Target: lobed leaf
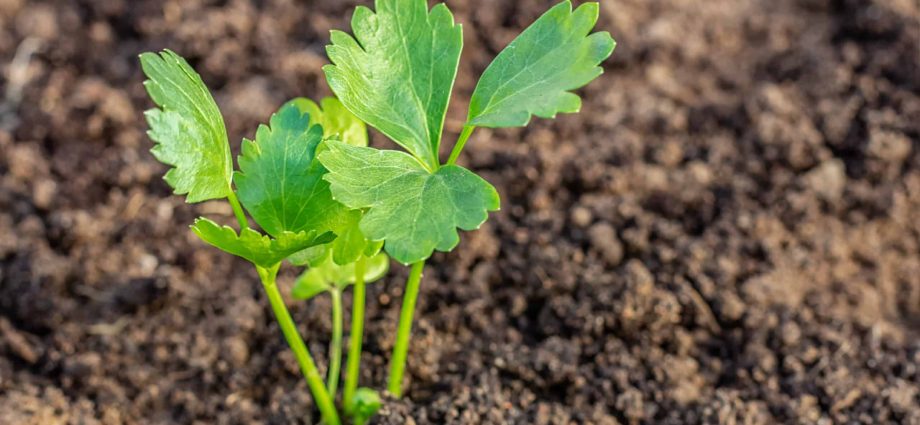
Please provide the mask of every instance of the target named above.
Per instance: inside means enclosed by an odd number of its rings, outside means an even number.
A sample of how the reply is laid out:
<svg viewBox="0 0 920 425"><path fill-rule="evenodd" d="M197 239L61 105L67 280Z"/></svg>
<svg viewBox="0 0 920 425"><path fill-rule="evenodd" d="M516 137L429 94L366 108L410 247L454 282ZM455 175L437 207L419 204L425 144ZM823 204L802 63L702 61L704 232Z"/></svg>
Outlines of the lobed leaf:
<svg viewBox="0 0 920 425"><path fill-rule="evenodd" d="M335 236L329 232L321 234L315 231L287 232L282 232L275 239L248 228L244 228L239 234L233 229L228 226L221 226L207 218L198 218L191 227L194 233L207 243L231 254L244 258L256 265L267 268L278 264L285 258L296 252L331 241Z"/></svg>
<svg viewBox="0 0 920 425"><path fill-rule="evenodd" d="M161 162L173 167L164 176L165 181L174 189L174 194L186 195L186 201L192 203L227 197L231 193L232 161L225 127L220 111L201 78L183 58L168 49L158 54L149 52L139 55L143 71L148 78L144 83L145 88L158 108L148 110L145 114L149 127L148 135L156 144L150 151Z"/></svg>
<svg viewBox="0 0 920 425"><path fill-rule="evenodd" d="M313 100L305 98L296 98L286 104L296 106L302 113L309 115L312 124L318 124L322 127L324 139L335 138L351 145L358 146L368 146L368 137L365 124L342 105L340 101L332 97L325 97L318 106ZM358 210L347 210L343 207L339 212L338 219L333 222L330 229L337 234L337 238L327 246L316 247L293 256L292 261L296 264L312 264L326 255L326 250L331 250L333 259L338 264L343 265L356 261L369 243L360 231L358 224L362 216L362 212ZM316 171L322 173L326 172L325 168ZM320 144L316 149L321 150L324 146ZM314 160L314 164L322 165ZM322 184L329 184L323 180ZM324 195L329 191L324 191Z"/></svg>
<svg viewBox="0 0 920 425"><path fill-rule="evenodd" d="M439 166L438 151L446 110L456 74L462 45L462 27L454 23L452 14L444 4L437 4L429 13L426 0L376 0L376 12L364 6L357 7L352 18L353 37L343 32L333 30L327 52L332 64L323 68L331 89L347 108L364 121L376 128L402 146L433 171Z"/></svg>
<svg viewBox="0 0 920 425"><path fill-rule="evenodd" d="M428 258L434 250L450 251L458 244L459 237L456 229L475 230L487 219L488 212L499 210L499 196L490 184L470 171L455 165L443 166L432 174L411 156L402 152L350 146L340 142L328 141L326 150L320 154L320 160L330 172L324 178L331 183L331 190L335 199L351 208L368 209L360 223L360 229L371 240L385 240L384 249L390 256L404 264L412 263Z"/></svg>
<svg viewBox="0 0 920 425"><path fill-rule="evenodd" d="M599 8L597 3L585 3L573 11L571 2L566 0L550 9L509 44L487 68L478 82L471 99L468 118L468 125L488 127L514 127L527 125L532 115L544 118L553 118L558 113L577 112L582 104L580 98L570 91L583 86L603 73L603 69L598 65L612 53L616 43L606 31L589 34L597 21Z"/></svg>
<svg viewBox="0 0 920 425"><path fill-rule="evenodd" d="M332 199L328 183L321 178L327 171L315 158L316 151L323 138L323 129L312 121L310 115L304 114L295 104L287 104L271 116L269 126L260 125L256 133L255 141L243 140L242 154L238 159L240 171L234 176L240 201L257 223L269 234L276 237L285 232L298 232L306 230L314 230L318 232L334 231L347 223L349 212L347 208Z"/></svg>

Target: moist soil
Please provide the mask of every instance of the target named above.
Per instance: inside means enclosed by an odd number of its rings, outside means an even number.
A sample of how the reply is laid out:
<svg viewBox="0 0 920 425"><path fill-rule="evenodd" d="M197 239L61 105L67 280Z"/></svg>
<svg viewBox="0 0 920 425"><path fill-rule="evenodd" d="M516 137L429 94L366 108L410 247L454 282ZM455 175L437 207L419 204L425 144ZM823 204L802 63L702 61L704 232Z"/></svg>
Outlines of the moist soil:
<svg viewBox="0 0 920 425"><path fill-rule="evenodd" d="M533 122L527 129L477 130L461 160L497 186L503 207L478 231L466 232L457 251L433 256L424 272L404 400L389 401L374 423L396 424L895 423L920 425L920 4L910 0L603 0L599 25L620 42L602 77L583 90L583 113ZM234 149L285 100L299 95L317 98L329 94L321 70L329 29L346 27L356 1L256 1L0 0L0 68L4 74L0 146L0 424L280 424L317 423L318 415L249 264L204 245L186 227L200 214L231 223L230 209L220 202L186 205L160 178L166 169L151 157L142 112L152 106L144 92L137 54L172 47L198 68L223 110ZM447 1L464 27L465 50L446 128L449 141L459 132L476 78L498 51L554 1ZM371 285L362 384L383 388L406 270L396 264L387 279ZM330 322L329 299L289 304L319 364L325 365ZM296 271L284 270L282 283L288 288ZM374 146L394 146L375 133Z"/></svg>

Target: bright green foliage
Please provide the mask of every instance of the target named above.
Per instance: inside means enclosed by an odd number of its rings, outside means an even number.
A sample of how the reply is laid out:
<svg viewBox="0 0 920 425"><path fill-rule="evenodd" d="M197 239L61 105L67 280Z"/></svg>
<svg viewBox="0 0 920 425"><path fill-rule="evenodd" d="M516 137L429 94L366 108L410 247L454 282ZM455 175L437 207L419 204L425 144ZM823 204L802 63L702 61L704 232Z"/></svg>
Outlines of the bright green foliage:
<svg viewBox="0 0 920 425"><path fill-rule="evenodd" d="M343 32L333 31L331 35L332 45L327 46L327 52L332 64L324 67L328 83L341 102L357 116L389 137L409 151L432 171L439 167L438 150L446 110L456 74L462 43L462 28L454 22L452 14L444 4L438 4L429 12L425 0L376 0L375 11L362 6L357 6L352 19L353 37Z"/></svg>
<svg viewBox="0 0 920 425"><path fill-rule="evenodd" d="M616 44L607 32L590 33L598 18L598 3L585 3L572 12L571 1L564 1L549 10L507 46L488 67L478 83L470 102L468 125L488 127L513 127L527 125L532 114L547 119L559 113L577 112L581 105L580 97L569 91L585 85L603 72L599 64L611 54Z"/></svg>
<svg viewBox="0 0 920 425"><path fill-rule="evenodd" d="M343 265L352 263L358 259L373 243L367 240L364 234L360 229L359 223L363 215L359 210L352 210L353 213L349 216L350 220L338 229L337 239L331 244L331 257L336 264ZM374 253L367 256L373 256Z"/></svg>
<svg viewBox="0 0 920 425"><path fill-rule="evenodd" d="M161 53L143 53L140 57L142 68L148 78L144 84L151 98L159 107L145 113L150 128L147 135L157 143L150 151L161 162L173 166L166 174L164 178L177 195L187 194L186 200L190 203L227 197L231 191L232 161L223 119L215 102L200 77L185 60L170 50L166 50Z"/></svg>
<svg viewBox="0 0 920 425"><path fill-rule="evenodd" d="M271 238L249 228L244 228L239 235L234 229L227 226L221 226L206 218L198 218L191 227L194 233L207 243L229 253L243 258L258 266L265 268L273 267L292 254L310 247L331 241L335 236L331 233L318 234L314 231L303 231L296 233L284 231L275 238Z"/></svg>
<svg viewBox="0 0 920 425"><path fill-rule="evenodd" d="M379 411L382 406L382 400L378 393L372 389L363 387L357 389L353 398L350 406L346 406L346 411L352 415L355 425L364 425Z"/></svg>
<svg viewBox="0 0 920 425"><path fill-rule="evenodd" d="M351 145L358 146L368 146L368 137L365 123L359 119L344 107L340 101L333 97L322 98L320 105L308 98L297 98L286 103L295 105L304 113L309 114L313 123L318 124L323 128L325 138L335 138Z"/></svg>
<svg viewBox="0 0 920 425"><path fill-rule="evenodd" d="M342 290L350 284L354 284L356 280L355 271L355 263L344 265L339 265L333 262L331 256L327 256L320 264L311 267L298 277L292 290L293 298L306 300L324 292L334 289ZM367 259L367 266L364 273L364 283L370 283L383 277L387 272L389 265L389 259L385 253L380 253Z"/></svg>
<svg viewBox="0 0 920 425"><path fill-rule="evenodd" d="M359 229L358 224L363 214L360 210L348 210L344 207L325 209L324 215L334 220L327 227L338 235L335 241L326 246L316 247L294 256L292 262L299 265L315 264L318 259L325 258L326 250L331 250L333 259L338 265L345 265L354 262L368 247L369 243ZM323 139L335 139L354 146L367 146L368 138L365 124L350 112L336 98L326 97L321 102L322 108L310 99L300 98L289 101L282 110L292 106L296 107L303 113L309 114L311 123L322 125ZM339 203L331 199L327 181L312 182L317 190L317 204ZM313 177L325 174L326 170L318 162L310 158L312 168L309 174ZM324 148L322 143L316 147L316 151L320 151ZM369 257L377 252L373 251Z"/></svg>
<svg viewBox="0 0 920 425"><path fill-rule="evenodd" d="M311 266L309 267L317 266L328 258L330 251L329 243L325 245L314 246L295 253L286 258L292 265L299 266Z"/></svg>
<svg viewBox="0 0 920 425"><path fill-rule="evenodd" d="M336 239L329 244L310 248L289 257L290 262L295 265L304 266L315 266L325 260L327 256L331 256L335 264L346 265L357 260L360 255L371 257L382 249L383 241L368 241L358 225L363 216L361 210L347 210L341 221L341 225L335 229L337 235Z"/></svg>
<svg viewBox="0 0 920 425"><path fill-rule="evenodd" d="M323 68L329 84L340 100L325 98L318 104L303 97L290 101L257 130L255 140L244 140L238 173L234 176L226 132L217 106L198 75L182 58L170 51L140 55L148 91L159 108L147 112L151 138L158 144L151 150L159 160L174 167L164 177L177 194L187 194L187 202L227 197L242 230L238 232L200 217L191 228L205 242L255 263L281 328L303 372L325 423L341 423L334 403L342 358L342 290L354 283L351 342L343 398L345 410L356 425L364 425L381 406L380 395L369 388L357 388L363 332L365 284L385 275L390 258L413 266L406 286L388 381L390 394L400 397L414 312L425 261L435 250L450 251L459 243L458 229L475 230L501 205L495 188L474 173L455 164L475 128L525 126L534 115L545 118L579 110L582 100L572 92L602 74L601 62L611 54L616 44L607 32L590 33L598 18L598 4L589 2L574 10L567 0L550 9L503 50L483 74L472 96L467 121L445 165L439 161L440 139L463 43L462 30L443 3L429 10L427 0L376 0L375 11L359 6L352 17L353 36L334 30L327 51L332 64ZM294 298L306 299L323 292L331 292L333 325L326 386L279 293L275 277L284 258L294 264L311 266L295 282ZM366 124L372 125L409 152L369 149ZM243 206L267 234L250 229Z"/></svg>
<svg viewBox="0 0 920 425"><path fill-rule="evenodd" d="M456 165L444 166L432 175L410 155L397 151L355 147L329 140L326 150L320 154L320 159L330 172L324 178L331 183L332 193L336 199L351 208L368 209L359 227L370 240L386 240L385 249L390 256L405 265L428 258L433 250L450 251L460 241L456 229L475 230L487 219L487 212L499 209L499 195L490 184L470 171Z"/></svg>
<svg viewBox="0 0 920 425"><path fill-rule="evenodd" d="M261 125L256 132L255 141L243 140L242 154L238 160L241 171L236 174L235 180L240 200L258 224L268 233L276 237L286 231L295 233L305 230L314 230L321 232L336 230L340 226L347 209L332 199L327 183L321 178L326 171L319 162L314 160L316 151L323 137L323 128L311 123L311 117L302 113L296 105L286 105L271 117L269 126Z"/></svg>

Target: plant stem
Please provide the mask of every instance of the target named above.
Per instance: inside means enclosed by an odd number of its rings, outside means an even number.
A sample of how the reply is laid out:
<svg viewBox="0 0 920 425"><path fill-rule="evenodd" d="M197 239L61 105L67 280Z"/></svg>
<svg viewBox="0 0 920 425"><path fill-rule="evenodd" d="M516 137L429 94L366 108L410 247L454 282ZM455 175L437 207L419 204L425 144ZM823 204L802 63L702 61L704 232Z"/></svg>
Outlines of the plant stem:
<svg viewBox="0 0 920 425"><path fill-rule="evenodd" d="M406 362L414 312L425 260L413 264L407 282L401 310L396 341L391 360L388 388L389 392L396 398L400 398L402 394L401 385Z"/></svg>
<svg viewBox="0 0 920 425"><path fill-rule="evenodd" d="M471 125L464 126L460 135L459 136L457 141L454 146L447 162L445 165L452 165L456 162L467 141L476 127Z"/></svg>
<svg viewBox="0 0 920 425"><path fill-rule="evenodd" d="M351 405L351 400L355 393L358 384L362 345L365 310L365 283L364 276L366 268L366 257L361 255L355 265L355 280L353 296L349 348L349 352L347 360L345 381L343 393L343 404L347 410Z"/></svg>
<svg viewBox="0 0 920 425"><path fill-rule="evenodd" d="M333 330L329 356L329 367L327 373L327 389L331 398L335 397L340 376L342 349L343 321L342 308L342 292L338 287L330 291L333 300L332 311L332 320Z"/></svg>
<svg viewBox="0 0 920 425"><path fill-rule="evenodd" d="M228 196L228 200L232 208L241 230L249 227L248 225L248 221L237 197L235 191L230 191Z"/></svg>
<svg viewBox="0 0 920 425"><path fill-rule="evenodd" d="M328 425L340 425L340 421L333 401L323 384L322 379L314 362L298 331L277 287L276 278L280 263L268 269L257 266L257 270L280 328L296 359L307 382L324 422Z"/></svg>

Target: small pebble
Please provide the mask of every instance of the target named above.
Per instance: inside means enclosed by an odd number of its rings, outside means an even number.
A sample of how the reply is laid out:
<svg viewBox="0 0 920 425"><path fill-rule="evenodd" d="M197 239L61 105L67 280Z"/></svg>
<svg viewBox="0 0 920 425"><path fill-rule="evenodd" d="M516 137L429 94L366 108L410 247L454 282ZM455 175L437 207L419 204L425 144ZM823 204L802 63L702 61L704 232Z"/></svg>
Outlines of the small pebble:
<svg viewBox="0 0 920 425"><path fill-rule="evenodd" d="M623 246L614 229L609 223L598 223L591 227L588 232L591 244L599 251L606 262L611 266L615 266L620 264L623 258Z"/></svg>
<svg viewBox="0 0 920 425"><path fill-rule="evenodd" d="M583 207L577 206L572 209L571 214L571 219L574 225L583 228L588 226L591 222L593 218L591 211Z"/></svg>

